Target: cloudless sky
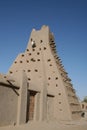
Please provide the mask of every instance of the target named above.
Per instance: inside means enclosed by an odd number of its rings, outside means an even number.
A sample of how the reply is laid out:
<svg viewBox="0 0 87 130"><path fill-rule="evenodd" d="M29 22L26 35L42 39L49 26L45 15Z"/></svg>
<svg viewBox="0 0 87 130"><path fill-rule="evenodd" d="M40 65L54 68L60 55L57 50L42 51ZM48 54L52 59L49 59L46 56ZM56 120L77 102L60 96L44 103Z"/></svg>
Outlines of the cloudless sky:
<svg viewBox="0 0 87 130"><path fill-rule="evenodd" d="M87 0L0 0L0 73L7 73L8 70L18 54L22 52L26 49L29 37L31 32L33 28L37 29L37 30L41 28L42 25L47 25L49 26L51 31L54 33L56 45L57 45L57 51L62 60L65 69L68 73L69 76L72 80L73 85L76 90L78 97L82 100L86 95L87 97Z"/></svg>

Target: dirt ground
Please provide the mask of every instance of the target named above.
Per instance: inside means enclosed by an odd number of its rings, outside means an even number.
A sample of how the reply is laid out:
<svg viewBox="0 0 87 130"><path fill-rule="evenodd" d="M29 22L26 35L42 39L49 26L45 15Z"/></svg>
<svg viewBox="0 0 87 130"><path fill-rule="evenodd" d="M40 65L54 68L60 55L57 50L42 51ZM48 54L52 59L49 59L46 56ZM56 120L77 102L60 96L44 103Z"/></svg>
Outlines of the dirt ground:
<svg viewBox="0 0 87 130"><path fill-rule="evenodd" d="M33 122L35 121L31 122L26 123L28 124L16 126L0 127L0 130L30 130L28 129L33 130L87 130L87 120L82 120L78 121L67 121L53 122L55 121L47 122L49 121L43 122Z"/></svg>

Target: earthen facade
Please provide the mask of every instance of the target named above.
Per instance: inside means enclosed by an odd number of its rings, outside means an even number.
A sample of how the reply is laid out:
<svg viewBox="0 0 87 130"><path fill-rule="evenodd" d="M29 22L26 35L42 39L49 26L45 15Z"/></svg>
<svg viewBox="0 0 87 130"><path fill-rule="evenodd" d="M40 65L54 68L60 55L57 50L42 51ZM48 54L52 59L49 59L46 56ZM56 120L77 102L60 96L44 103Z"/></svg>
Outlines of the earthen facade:
<svg viewBox="0 0 87 130"><path fill-rule="evenodd" d="M23 53L19 54L13 63L8 72L6 75L0 74L0 126L11 125L15 125L24 124L32 120L33 121L55 120L57 121L64 120L70 121L71 120L79 120L81 117L81 107L72 84L67 72L65 70L62 64L62 62L56 51L56 46L53 34L50 31L48 26L44 26L40 29L42 30L37 30L33 29L31 33L31 34L27 48Z"/></svg>
<svg viewBox="0 0 87 130"><path fill-rule="evenodd" d="M82 117L87 119L87 102L82 101L81 104L82 113Z"/></svg>

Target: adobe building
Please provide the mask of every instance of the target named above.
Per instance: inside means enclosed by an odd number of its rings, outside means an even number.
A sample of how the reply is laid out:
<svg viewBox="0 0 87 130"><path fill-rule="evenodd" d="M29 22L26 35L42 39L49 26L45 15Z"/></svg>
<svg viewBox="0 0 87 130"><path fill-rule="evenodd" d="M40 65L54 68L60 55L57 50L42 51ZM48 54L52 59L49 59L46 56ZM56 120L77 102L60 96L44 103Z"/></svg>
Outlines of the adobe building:
<svg viewBox="0 0 87 130"><path fill-rule="evenodd" d="M82 117L87 119L87 102L83 101L81 103L82 115Z"/></svg>
<svg viewBox="0 0 87 130"><path fill-rule="evenodd" d="M55 122L64 121L69 121L80 120L81 118L81 107L74 88L71 82L71 80L68 76L68 74L65 70L62 64L62 62L56 51L56 46L53 34L50 31L48 26L44 26L40 29L42 30L37 30L33 29L29 40L28 45L25 51L17 56L17 57L10 68L7 74L0 74L0 126L2 128L1 126L7 126L12 125L16 126L25 124L31 121L43 122L44 121L57 121Z"/></svg>

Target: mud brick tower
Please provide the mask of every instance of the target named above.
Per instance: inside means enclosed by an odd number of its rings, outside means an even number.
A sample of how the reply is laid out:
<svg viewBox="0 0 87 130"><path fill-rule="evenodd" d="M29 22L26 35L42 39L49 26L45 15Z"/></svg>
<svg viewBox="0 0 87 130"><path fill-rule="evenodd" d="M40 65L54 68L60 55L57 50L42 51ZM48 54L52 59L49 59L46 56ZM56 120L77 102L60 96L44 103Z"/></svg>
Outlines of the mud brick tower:
<svg viewBox="0 0 87 130"><path fill-rule="evenodd" d="M72 84L71 85L71 80L68 76L68 74L65 70L62 64L62 62L56 51L56 46L53 35L50 31L48 26L42 26L41 30L37 30L33 29L31 33L31 34L27 48L24 53L19 54L18 56L13 63L9 70L7 75L1 75L1 79L0 83L1 87L2 91L0 90L1 96L0 97L4 96L1 92L6 93L5 92L5 88L8 94L7 96L8 98L7 99L9 103L8 113L3 113L4 115L2 116L7 116L10 111L12 115L16 115L14 117L10 117L10 121L7 117L4 124L11 124L12 122L16 124L21 124L25 123L30 120L35 120L37 121L42 120L40 121L47 120L58 120L56 121L63 120L76 120L81 118L81 107ZM5 103L5 99L6 97L3 97L3 101L5 106L5 110L7 106ZM0 108L0 112L4 111L1 106ZM2 122L2 120L0 117L0 122ZM6 88L2 86L7 86ZM15 108L14 106L15 103Z"/></svg>

